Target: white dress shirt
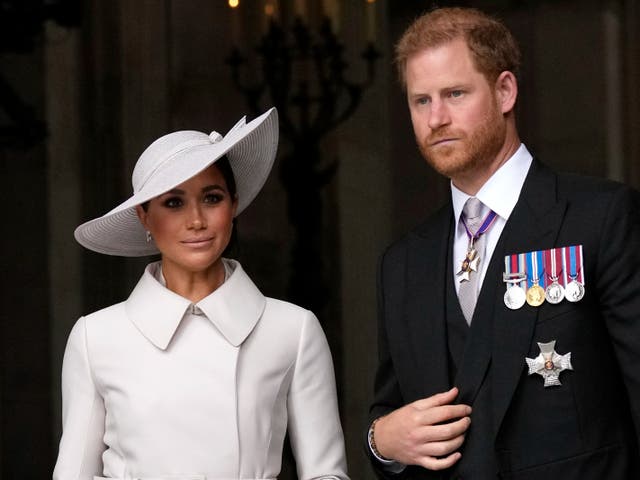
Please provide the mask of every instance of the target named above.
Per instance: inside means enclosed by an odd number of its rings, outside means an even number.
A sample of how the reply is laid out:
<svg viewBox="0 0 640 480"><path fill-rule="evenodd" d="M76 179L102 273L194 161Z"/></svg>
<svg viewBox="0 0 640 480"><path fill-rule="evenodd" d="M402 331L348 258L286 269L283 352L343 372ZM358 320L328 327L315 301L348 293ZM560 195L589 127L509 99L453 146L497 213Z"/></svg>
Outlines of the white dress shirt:
<svg viewBox="0 0 640 480"><path fill-rule="evenodd" d="M492 226L485 232L486 242L485 258L481 258L478 272L479 276L478 289L480 289L490 261L504 227L517 202L526 177L532 162L532 157L525 145L521 144L517 151L494 173L475 195L483 204L482 217L486 216L490 210L496 212L497 216ZM458 293L460 284L456 275L467 253L469 239L460 219L464 205L470 196L457 188L451 183L451 192L456 228L453 249L453 271L455 288Z"/></svg>

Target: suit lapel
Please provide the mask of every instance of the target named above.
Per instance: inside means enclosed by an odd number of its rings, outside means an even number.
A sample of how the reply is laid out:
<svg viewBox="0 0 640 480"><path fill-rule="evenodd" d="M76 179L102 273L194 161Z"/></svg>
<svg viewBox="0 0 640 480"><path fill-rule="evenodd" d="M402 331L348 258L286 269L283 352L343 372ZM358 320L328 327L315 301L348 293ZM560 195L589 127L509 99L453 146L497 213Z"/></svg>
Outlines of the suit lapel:
<svg viewBox="0 0 640 480"><path fill-rule="evenodd" d="M517 204L506 224L492 258L493 273L492 282L495 290L494 297L493 351L492 384L494 432L497 432L525 367L525 359L531 346L538 309L527 304L517 310L510 310L504 304L503 297L505 287L501 277L504 266L504 257L508 255L552 248L555 244L562 222L566 208L566 200L557 200L556 175L547 168L534 161L525 182Z"/></svg>
<svg viewBox="0 0 640 480"><path fill-rule="evenodd" d="M449 386L448 367L448 355L445 320L445 300L446 263L448 259L448 246L453 215L450 203L438 211L432 220L415 231L415 235L410 236L408 252L407 303L405 318L417 372L424 376L413 375L417 382L415 386L418 397L424 397L447 390Z"/></svg>

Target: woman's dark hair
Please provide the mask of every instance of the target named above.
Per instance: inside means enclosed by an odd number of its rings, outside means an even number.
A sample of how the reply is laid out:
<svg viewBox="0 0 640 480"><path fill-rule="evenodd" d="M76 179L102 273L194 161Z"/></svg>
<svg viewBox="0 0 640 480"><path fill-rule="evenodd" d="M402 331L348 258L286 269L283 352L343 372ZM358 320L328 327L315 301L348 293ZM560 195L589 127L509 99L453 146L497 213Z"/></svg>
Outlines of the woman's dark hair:
<svg viewBox="0 0 640 480"><path fill-rule="evenodd" d="M235 178L228 158L225 154L212 165L216 166L221 173L225 181L229 193L232 199L236 200L237 192ZM229 243L221 255L227 257L234 257L238 255L239 251L237 232L237 217L234 217L232 223L232 230Z"/></svg>
<svg viewBox="0 0 640 480"><path fill-rule="evenodd" d="M218 159L215 163L211 165L216 167L222 175L225 181L229 195L234 200L236 199L237 189L234 175L228 157L225 155ZM239 251L237 235L237 217L234 217L232 223L232 230L229 243L223 252L221 256L229 257L237 255ZM148 211L149 201L140 204L145 212Z"/></svg>
<svg viewBox="0 0 640 480"><path fill-rule="evenodd" d="M226 184L229 192L233 199L237 193L235 179L228 157L224 155L217 160L213 165L217 167L222 174Z"/></svg>

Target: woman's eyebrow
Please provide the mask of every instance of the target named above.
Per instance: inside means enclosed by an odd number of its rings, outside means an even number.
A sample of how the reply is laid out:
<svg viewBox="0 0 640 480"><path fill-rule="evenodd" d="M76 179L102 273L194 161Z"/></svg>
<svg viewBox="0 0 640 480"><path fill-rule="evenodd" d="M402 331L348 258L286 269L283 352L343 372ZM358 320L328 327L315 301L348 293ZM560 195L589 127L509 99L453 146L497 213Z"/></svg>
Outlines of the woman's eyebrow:
<svg viewBox="0 0 640 480"><path fill-rule="evenodd" d="M221 190L225 191L226 190L224 187L224 186L217 184L213 184L203 187L202 190L204 192L208 192L214 190Z"/></svg>
<svg viewBox="0 0 640 480"><path fill-rule="evenodd" d="M166 193L163 195L171 194L185 195L185 191L181 189L175 188L165 192Z"/></svg>

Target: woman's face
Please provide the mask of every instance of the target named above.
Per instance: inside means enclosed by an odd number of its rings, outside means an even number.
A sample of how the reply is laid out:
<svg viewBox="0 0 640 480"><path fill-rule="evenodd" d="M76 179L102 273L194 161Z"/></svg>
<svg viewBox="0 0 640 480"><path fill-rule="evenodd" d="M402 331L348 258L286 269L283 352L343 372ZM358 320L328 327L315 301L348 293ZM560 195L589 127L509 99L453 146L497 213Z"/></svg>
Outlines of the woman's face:
<svg viewBox="0 0 640 480"><path fill-rule="evenodd" d="M137 207L138 216L143 225L151 234L162 255L164 270L176 269L194 273L205 271L219 262L222 253L229 243L233 226L233 220L237 204L236 198L232 198L224 178L218 167L214 165L171 190L151 200L145 212L141 205Z"/></svg>

